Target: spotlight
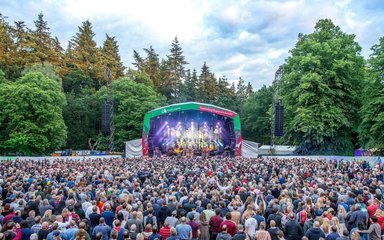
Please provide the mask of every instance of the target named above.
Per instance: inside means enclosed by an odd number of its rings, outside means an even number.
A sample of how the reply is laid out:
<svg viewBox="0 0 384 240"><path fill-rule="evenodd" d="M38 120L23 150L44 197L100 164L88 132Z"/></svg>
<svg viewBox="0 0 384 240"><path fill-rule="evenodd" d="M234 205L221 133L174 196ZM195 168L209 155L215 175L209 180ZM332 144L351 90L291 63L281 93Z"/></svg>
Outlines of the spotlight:
<svg viewBox="0 0 384 240"><path fill-rule="evenodd" d="M192 126L194 123L195 122L191 122Z"/></svg>
<svg viewBox="0 0 384 240"><path fill-rule="evenodd" d="M207 124L207 122L204 122L204 124Z"/></svg>
<svg viewBox="0 0 384 240"><path fill-rule="evenodd" d="M166 124L168 124L167 120L165 123Z"/></svg>
<svg viewBox="0 0 384 240"><path fill-rule="evenodd" d="M178 122L178 124L181 124L181 122Z"/></svg>

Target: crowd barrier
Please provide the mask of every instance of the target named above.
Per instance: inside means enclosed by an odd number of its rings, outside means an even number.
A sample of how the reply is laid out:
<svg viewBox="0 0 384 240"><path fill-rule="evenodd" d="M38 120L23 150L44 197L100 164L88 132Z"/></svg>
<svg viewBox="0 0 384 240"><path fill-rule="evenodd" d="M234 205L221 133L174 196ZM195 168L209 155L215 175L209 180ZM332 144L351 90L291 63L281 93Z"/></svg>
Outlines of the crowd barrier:
<svg viewBox="0 0 384 240"><path fill-rule="evenodd" d="M292 159L297 158L302 159L319 160L338 161L342 161L340 160L352 162L355 161L366 161L370 163L371 164L382 163L383 160L384 162L384 157L382 156L301 156L295 155L297 156L293 156L289 155L291 156L263 156L263 158L267 158L284 159Z"/></svg>
<svg viewBox="0 0 384 240"><path fill-rule="evenodd" d="M121 155L96 155L92 156L45 156L39 157L19 156L10 156L12 157L6 156L0 156L0 161L8 160L10 161L18 159L21 160L29 160L34 161L51 160L49 161L58 160L74 160L78 161L86 159L100 159L98 158L108 159L121 157Z"/></svg>

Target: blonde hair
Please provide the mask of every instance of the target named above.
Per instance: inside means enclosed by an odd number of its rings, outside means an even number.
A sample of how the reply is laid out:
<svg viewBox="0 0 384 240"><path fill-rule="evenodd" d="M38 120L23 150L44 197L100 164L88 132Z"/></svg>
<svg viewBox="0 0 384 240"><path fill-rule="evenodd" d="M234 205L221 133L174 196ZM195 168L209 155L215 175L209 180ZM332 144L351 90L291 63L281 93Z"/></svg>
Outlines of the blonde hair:
<svg viewBox="0 0 384 240"><path fill-rule="evenodd" d="M324 233L327 234L330 232L330 227L331 229L330 223L328 219L329 218L323 218L323 222L321 227Z"/></svg>
<svg viewBox="0 0 384 240"><path fill-rule="evenodd" d="M338 214L339 214L344 218L346 218L346 212L345 208L341 205L339 205L338 208Z"/></svg>
<svg viewBox="0 0 384 240"><path fill-rule="evenodd" d="M48 209L49 210L46 210L42 218L50 218L52 215L52 210Z"/></svg>
<svg viewBox="0 0 384 240"><path fill-rule="evenodd" d="M339 231L340 228L340 224L339 221L337 217L332 217L332 225L337 227Z"/></svg>

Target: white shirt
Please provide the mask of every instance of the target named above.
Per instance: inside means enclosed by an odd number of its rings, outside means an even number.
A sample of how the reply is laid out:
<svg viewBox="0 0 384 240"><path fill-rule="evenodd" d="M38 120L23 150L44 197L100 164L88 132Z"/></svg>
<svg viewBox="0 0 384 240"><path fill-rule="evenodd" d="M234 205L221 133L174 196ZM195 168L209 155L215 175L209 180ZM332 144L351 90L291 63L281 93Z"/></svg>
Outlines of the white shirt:
<svg viewBox="0 0 384 240"><path fill-rule="evenodd" d="M251 217L252 218L248 218L245 222L245 228L247 229L247 233L253 238L255 234L257 225L257 223L256 219L255 219Z"/></svg>

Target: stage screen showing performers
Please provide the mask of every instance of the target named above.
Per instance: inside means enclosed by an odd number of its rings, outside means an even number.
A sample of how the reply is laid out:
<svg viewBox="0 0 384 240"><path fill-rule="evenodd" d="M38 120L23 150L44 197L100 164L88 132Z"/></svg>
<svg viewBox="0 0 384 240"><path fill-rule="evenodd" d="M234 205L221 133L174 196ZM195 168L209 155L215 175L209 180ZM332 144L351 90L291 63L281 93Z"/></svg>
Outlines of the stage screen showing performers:
<svg viewBox="0 0 384 240"><path fill-rule="evenodd" d="M234 149L234 144L235 140L233 119L211 113L190 110L179 112L171 113L151 119L151 128L148 134L152 137L149 140L149 154L152 156L169 155L180 156L189 156L198 155L204 157L208 157L214 155L228 155L228 149Z"/></svg>

